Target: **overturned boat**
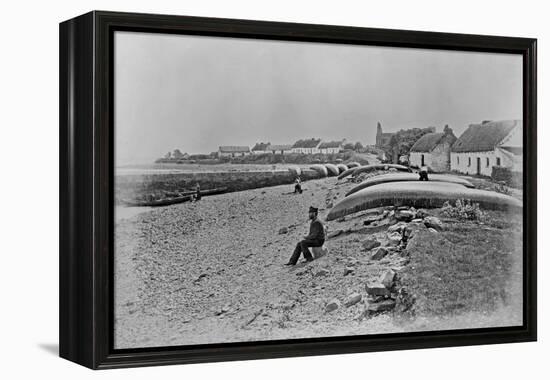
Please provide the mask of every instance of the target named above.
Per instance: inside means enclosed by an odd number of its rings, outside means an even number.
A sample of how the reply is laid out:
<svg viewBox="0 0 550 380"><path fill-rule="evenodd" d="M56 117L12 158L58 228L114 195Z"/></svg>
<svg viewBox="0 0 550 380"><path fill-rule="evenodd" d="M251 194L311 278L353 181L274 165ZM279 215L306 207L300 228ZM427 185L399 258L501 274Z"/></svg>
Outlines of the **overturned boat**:
<svg viewBox="0 0 550 380"><path fill-rule="evenodd" d="M343 179L350 175L357 175L362 173L366 173L378 170L387 170L394 169L398 171L408 172L412 172L412 170L405 166L397 164L371 164L373 165L368 165L351 168L344 172L339 175L337 179Z"/></svg>
<svg viewBox="0 0 550 380"><path fill-rule="evenodd" d="M357 162L350 162L345 165L349 168L355 168L361 166L361 164Z"/></svg>
<svg viewBox="0 0 550 380"><path fill-rule="evenodd" d="M479 204L482 209L512 211L518 211L522 209L522 201L507 195L490 191L468 188L460 184L440 182L418 182L394 182L384 183L362 189L338 202L330 211L327 216L328 221L369 209L386 206L406 206L420 208L435 208L442 207L445 202L453 203L460 199L468 200Z"/></svg>
<svg viewBox="0 0 550 380"><path fill-rule="evenodd" d="M389 174L384 174L369 178L365 180L345 194L348 196L363 189L383 183L396 182L412 182L419 181L419 175L414 173L393 173ZM429 174L429 181L451 183L459 184L469 188L474 188L474 185L468 180L455 176L436 174Z"/></svg>
<svg viewBox="0 0 550 380"><path fill-rule="evenodd" d="M339 175L340 174L349 169L347 165L343 164L338 164L336 165L339 171Z"/></svg>
<svg viewBox="0 0 550 380"><path fill-rule="evenodd" d="M330 176L338 176L339 174L339 170L337 166L332 164L325 164L325 168L326 168L329 175Z"/></svg>
<svg viewBox="0 0 550 380"><path fill-rule="evenodd" d="M288 168L288 169L292 174L296 176L300 176L302 172L300 167L296 166L292 166Z"/></svg>
<svg viewBox="0 0 550 380"><path fill-rule="evenodd" d="M183 192L180 196L167 198L148 200L123 200L123 202L126 206L143 207L154 207L171 205L185 202L189 201L196 195L197 191L189 191L187 192ZM212 195L220 194L227 191L227 187L221 187L223 188L218 188L206 190L200 190L201 197Z"/></svg>
<svg viewBox="0 0 550 380"><path fill-rule="evenodd" d="M310 169L314 170L323 177L327 177L328 176L328 172L327 168L323 165L319 164L315 164L310 167Z"/></svg>

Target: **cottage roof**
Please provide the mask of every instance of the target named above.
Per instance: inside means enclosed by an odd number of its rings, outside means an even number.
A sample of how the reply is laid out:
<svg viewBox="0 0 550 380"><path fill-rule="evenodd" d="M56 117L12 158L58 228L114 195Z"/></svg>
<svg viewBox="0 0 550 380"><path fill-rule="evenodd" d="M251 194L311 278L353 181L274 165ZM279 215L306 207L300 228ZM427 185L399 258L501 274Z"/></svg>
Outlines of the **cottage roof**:
<svg viewBox="0 0 550 380"><path fill-rule="evenodd" d="M504 121L487 122L480 124L471 124L452 146L452 152L472 152L491 151L516 127L521 125L521 120L506 120Z"/></svg>
<svg viewBox="0 0 550 380"><path fill-rule="evenodd" d="M501 146L500 148L506 151L515 155L523 155L523 147L502 146Z"/></svg>
<svg viewBox="0 0 550 380"><path fill-rule="evenodd" d="M274 151L284 151L292 149L292 145L291 144L288 144L284 145L269 145L269 148L268 146L267 150Z"/></svg>
<svg viewBox="0 0 550 380"><path fill-rule="evenodd" d="M251 149L247 146L220 146L219 149L220 152L227 153L234 153L249 152L250 150Z"/></svg>
<svg viewBox="0 0 550 380"><path fill-rule="evenodd" d="M321 141L321 139L310 138L312 139L307 139L299 140L294 143L293 148L315 148Z"/></svg>
<svg viewBox="0 0 550 380"><path fill-rule="evenodd" d="M333 148L337 148L341 146L342 145L342 141L332 141L328 142L324 142L320 144L319 148L322 149Z"/></svg>
<svg viewBox="0 0 550 380"><path fill-rule="evenodd" d="M411 152L431 152L439 143L443 142L446 135L443 131L440 133L428 133L424 135L419 139L415 143L411 148ZM456 141L456 137L452 134L449 134L450 142L452 145Z"/></svg>
<svg viewBox="0 0 550 380"><path fill-rule="evenodd" d="M263 143L259 142L261 143L256 143L252 149L252 151L264 151L268 150L269 143Z"/></svg>

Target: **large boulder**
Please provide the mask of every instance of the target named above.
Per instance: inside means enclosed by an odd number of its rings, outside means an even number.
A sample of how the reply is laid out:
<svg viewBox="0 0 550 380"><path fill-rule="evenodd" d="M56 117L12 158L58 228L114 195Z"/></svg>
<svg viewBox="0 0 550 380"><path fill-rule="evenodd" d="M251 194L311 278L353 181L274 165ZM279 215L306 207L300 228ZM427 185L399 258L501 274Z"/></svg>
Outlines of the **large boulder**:
<svg viewBox="0 0 550 380"><path fill-rule="evenodd" d="M369 303L367 307L367 312L372 313L388 311L392 310L395 307L396 303L394 300L390 299L386 300L374 303Z"/></svg>
<svg viewBox="0 0 550 380"><path fill-rule="evenodd" d="M391 294L389 290L389 289L379 282L376 282L372 283L367 283L366 286L366 293L372 296L388 296Z"/></svg>
<svg viewBox="0 0 550 380"><path fill-rule="evenodd" d="M402 237L400 233L398 232L393 232L387 234L388 245L392 246L396 246L400 244Z"/></svg>
<svg viewBox="0 0 550 380"><path fill-rule="evenodd" d="M391 289L393 287L394 283L395 275L396 275L394 271L390 269L388 269L380 276L379 281L382 285L384 285L387 289Z"/></svg>

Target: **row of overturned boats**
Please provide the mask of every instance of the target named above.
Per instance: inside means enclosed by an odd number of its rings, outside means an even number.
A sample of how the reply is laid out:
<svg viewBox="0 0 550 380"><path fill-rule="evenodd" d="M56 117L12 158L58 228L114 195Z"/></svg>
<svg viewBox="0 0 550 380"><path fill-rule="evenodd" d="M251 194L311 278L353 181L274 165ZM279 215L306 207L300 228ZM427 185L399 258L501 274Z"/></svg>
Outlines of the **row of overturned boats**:
<svg viewBox="0 0 550 380"><path fill-rule="evenodd" d="M458 200L463 200L479 204L481 209L515 212L521 212L523 207L522 201L509 195L493 191L477 189L468 179L454 175L440 174L429 174L428 181L421 181L418 173L414 173L409 167L397 164L384 164L362 165L355 162L344 164L317 164L310 167L322 176L337 176L339 181L348 178L354 179L365 173L376 174L368 177L346 193L344 197L331 208L326 218L328 221L340 218L352 214L374 208L392 206L406 206L418 208L440 208L447 202L454 204ZM299 168L290 168L295 174L300 175Z"/></svg>

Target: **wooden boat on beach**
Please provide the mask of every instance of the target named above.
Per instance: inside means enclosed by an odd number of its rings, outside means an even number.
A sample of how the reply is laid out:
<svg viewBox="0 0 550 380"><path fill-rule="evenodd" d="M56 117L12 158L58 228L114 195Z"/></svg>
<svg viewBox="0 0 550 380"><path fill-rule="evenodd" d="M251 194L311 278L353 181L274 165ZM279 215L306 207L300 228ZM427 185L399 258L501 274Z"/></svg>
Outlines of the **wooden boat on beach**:
<svg viewBox="0 0 550 380"><path fill-rule="evenodd" d="M126 206L143 207L154 207L171 205L186 202L191 200L196 193L196 191L181 192L181 196L168 198L148 200L123 200L123 202ZM227 187L221 187L223 188L218 188L206 190L201 190L201 197L223 193L227 191Z"/></svg>

